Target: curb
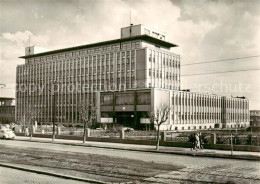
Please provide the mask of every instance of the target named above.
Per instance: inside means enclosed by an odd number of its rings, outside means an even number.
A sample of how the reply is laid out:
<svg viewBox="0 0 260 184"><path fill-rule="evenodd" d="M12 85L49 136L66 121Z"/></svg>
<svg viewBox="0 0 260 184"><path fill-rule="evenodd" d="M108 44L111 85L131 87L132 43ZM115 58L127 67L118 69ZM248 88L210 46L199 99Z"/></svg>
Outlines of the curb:
<svg viewBox="0 0 260 184"><path fill-rule="evenodd" d="M77 181L87 182L91 183L102 184L106 184L106 182L104 182L96 180L89 179L78 177L77 177L66 175L56 173L52 173L45 171L38 170L34 169L30 169L18 166L6 164L0 163L1 168L2 167L5 167L13 169L21 170L23 171L35 173L45 175L57 177L65 179L69 179Z"/></svg>
<svg viewBox="0 0 260 184"><path fill-rule="evenodd" d="M214 154L198 152L188 152L172 151L168 151L158 150L160 151L154 150L141 149L127 148L114 147L100 146L83 144L75 143L69 143L53 142L37 140L17 140L20 141L34 142L45 143L60 144L74 146L88 147L101 148L116 150L122 150L135 151L151 153L171 154L178 155L190 156L199 157L208 157L217 158L232 159L247 160L256 161L260 161L260 157L259 156L247 155L227 155L215 153Z"/></svg>

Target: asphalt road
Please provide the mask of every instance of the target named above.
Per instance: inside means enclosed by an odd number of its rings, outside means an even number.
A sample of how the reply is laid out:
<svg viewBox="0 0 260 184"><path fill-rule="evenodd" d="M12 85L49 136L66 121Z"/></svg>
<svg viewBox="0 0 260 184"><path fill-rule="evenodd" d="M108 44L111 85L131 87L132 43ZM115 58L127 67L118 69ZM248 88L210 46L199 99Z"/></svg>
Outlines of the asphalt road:
<svg viewBox="0 0 260 184"><path fill-rule="evenodd" d="M83 182L82 182L55 177L43 175L27 172L9 168L1 167L0 168L0 183L3 184L46 184L83 184Z"/></svg>
<svg viewBox="0 0 260 184"><path fill-rule="evenodd" d="M154 153L150 153L134 151L118 150L90 147L73 146L67 145L33 142L16 141L0 140L0 148L2 144L9 147L32 148L36 148L61 152L75 152L85 154L90 154L103 155L118 158L132 159L141 161L165 164L169 164L177 166L183 166L184 168L179 171L175 171L164 173L151 177L144 179L148 182L173 183L213 183L225 183L229 182L245 184L246 183L251 184L260 183L260 173L259 175L260 167L260 162L256 161L237 160L231 159L210 158L200 157L195 157L178 155L174 155Z"/></svg>

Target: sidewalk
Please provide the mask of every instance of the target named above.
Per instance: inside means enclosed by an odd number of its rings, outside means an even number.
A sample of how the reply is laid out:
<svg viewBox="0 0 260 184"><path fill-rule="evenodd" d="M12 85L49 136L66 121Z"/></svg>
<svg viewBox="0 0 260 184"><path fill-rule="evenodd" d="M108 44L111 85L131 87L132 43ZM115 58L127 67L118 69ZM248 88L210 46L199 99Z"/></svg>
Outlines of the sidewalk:
<svg viewBox="0 0 260 184"><path fill-rule="evenodd" d="M260 161L260 153L256 152L234 151L233 150L233 155L231 155L231 151L223 150L204 149L204 150L193 151L192 152L190 148L170 147L160 146L160 150L158 151L155 150L155 146L146 145L126 144L115 143L99 142L86 141L85 145L81 142L83 141L75 140L55 139L54 143L57 144L61 144L77 146L81 146L92 147L101 148L114 149L123 150L136 151L149 152L156 153L173 154L184 155L193 156L208 157L223 158L236 159L251 160L255 160ZM32 140L34 142L51 143L53 139L47 138L39 138L33 137ZM30 141L29 137L18 136L17 135L16 140L23 141Z"/></svg>

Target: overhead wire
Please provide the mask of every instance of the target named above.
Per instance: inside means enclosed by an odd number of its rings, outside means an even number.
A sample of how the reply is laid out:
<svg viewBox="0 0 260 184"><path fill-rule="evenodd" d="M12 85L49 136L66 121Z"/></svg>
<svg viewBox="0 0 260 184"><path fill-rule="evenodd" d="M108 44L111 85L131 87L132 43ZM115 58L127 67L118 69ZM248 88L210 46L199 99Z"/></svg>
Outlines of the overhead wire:
<svg viewBox="0 0 260 184"><path fill-rule="evenodd" d="M243 72L246 71L255 71L260 70L260 69L256 68L257 69L248 69L240 70L222 71L211 72L203 73L186 74L182 74L179 76L183 76L185 77L189 76L204 75L216 74L223 73ZM244 59L252 58L256 57L260 57L260 55L255 55L253 56L241 57L233 58L218 60L208 61L204 62L194 63L179 65L182 66L197 65L202 64L213 63L227 61L237 60ZM169 68L169 66L167 66L163 67L151 68L154 70L165 68ZM139 71L148 70L150 69L138 69L136 70L133 71ZM2 84L4 85L9 84L14 84L17 82L11 82L7 83ZM105 73L106 74L102 73L104 74L98 74L101 75L108 75ZM5 88L0 88L1 89L8 89L10 88ZM93 74L92 74L91 76L98 76ZM152 78L153 77L149 77L148 79ZM121 69L120 72L122 71Z"/></svg>

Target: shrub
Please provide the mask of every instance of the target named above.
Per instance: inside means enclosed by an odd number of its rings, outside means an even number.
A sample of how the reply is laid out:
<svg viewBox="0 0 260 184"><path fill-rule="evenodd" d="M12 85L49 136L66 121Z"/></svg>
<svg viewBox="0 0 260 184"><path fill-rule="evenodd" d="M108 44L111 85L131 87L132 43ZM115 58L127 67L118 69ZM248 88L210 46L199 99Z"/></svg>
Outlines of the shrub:
<svg viewBox="0 0 260 184"><path fill-rule="evenodd" d="M224 144L224 142L222 138L221 137L217 137L216 140L216 144Z"/></svg>
<svg viewBox="0 0 260 184"><path fill-rule="evenodd" d="M252 135L248 135L246 141L246 145L251 145L252 139Z"/></svg>
<svg viewBox="0 0 260 184"><path fill-rule="evenodd" d="M233 139L233 144L240 145L241 145L241 141L238 136L235 136Z"/></svg>
<svg viewBox="0 0 260 184"><path fill-rule="evenodd" d="M75 132L72 128L69 132L69 135L74 135L75 133Z"/></svg>
<svg viewBox="0 0 260 184"><path fill-rule="evenodd" d="M203 144L207 144L208 143L208 139L206 139L205 135L202 134L201 137Z"/></svg>

